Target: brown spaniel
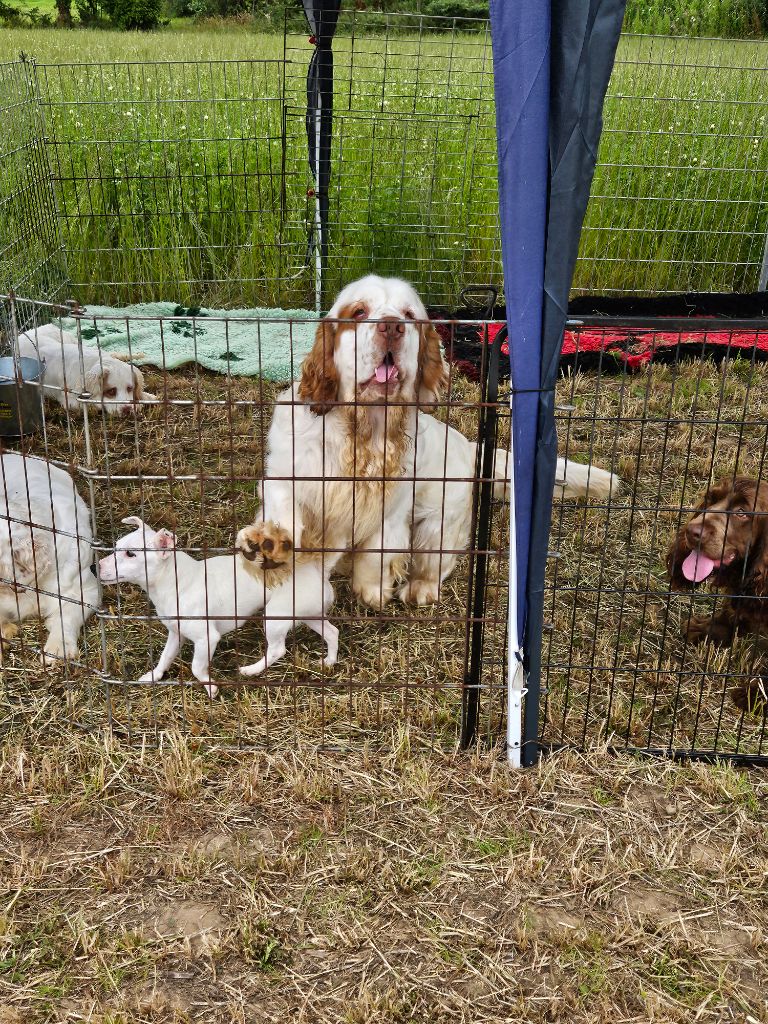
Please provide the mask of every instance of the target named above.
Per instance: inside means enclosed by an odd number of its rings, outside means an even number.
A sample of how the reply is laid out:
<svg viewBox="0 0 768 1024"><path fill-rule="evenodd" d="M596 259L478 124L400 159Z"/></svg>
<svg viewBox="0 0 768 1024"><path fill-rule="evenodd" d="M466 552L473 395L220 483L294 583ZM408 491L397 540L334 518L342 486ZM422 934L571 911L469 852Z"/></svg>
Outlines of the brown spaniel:
<svg viewBox="0 0 768 1024"><path fill-rule="evenodd" d="M707 580L730 596L714 616L690 618L685 633L688 643L698 643L708 639L717 644L730 645L737 632L754 634L763 638L768 634L768 484L745 477L720 481L708 490L693 516L678 533L668 552L667 565L672 589L684 589ZM762 681L756 680L731 692L739 707L750 708L764 696Z"/></svg>

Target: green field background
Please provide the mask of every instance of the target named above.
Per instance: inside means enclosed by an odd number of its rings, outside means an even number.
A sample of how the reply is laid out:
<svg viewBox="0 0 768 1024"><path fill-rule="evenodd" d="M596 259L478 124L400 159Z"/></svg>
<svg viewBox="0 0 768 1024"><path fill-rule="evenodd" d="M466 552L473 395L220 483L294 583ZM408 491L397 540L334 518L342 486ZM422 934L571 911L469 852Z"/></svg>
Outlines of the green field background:
<svg viewBox="0 0 768 1024"><path fill-rule="evenodd" d="M253 304L309 305L313 296L312 268L304 262L312 213L303 122L303 75L311 49L304 36L288 40L287 118L283 127L282 36L221 27L132 34L103 31L6 30L3 35L8 60L22 52L34 58L69 276L79 285L79 299L104 302L159 298L219 305ZM576 293L756 290L768 217L765 122L768 91L765 42L623 37L605 108L605 127L574 283ZM338 37L336 44L336 129L331 206L330 286L370 269L409 276L430 301L453 301L464 284L499 279L495 146L488 40L484 35L407 37ZM7 195L26 172L25 161L13 158L13 124L2 142ZM3 233L14 233L13 204L5 203Z"/></svg>

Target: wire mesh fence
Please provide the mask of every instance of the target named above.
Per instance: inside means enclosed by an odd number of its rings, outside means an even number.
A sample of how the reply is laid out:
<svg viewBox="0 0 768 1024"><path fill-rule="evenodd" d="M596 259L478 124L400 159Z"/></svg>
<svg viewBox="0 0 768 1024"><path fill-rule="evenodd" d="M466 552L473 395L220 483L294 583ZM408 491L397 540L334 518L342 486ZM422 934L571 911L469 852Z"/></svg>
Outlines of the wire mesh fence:
<svg viewBox="0 0 768 1024"><path fill-rule="evenodd" d="M18 446L68 471L89 510L96 552L106 558L131 515L175 533L178 554L234 558L234 537L255 513L267 435L280 387L296 377L316 295L312 247L315 197L307 157L303 89L312 46L305 37L286 33L282 60L40 65L26 59L0 67L0 101L7 128L0 140L0 291L17 290L0 317L5 352L20 332L64 318L86 353L97 340L142 365L145 391L158 397L115 419L84 389L84 413L46 397L44 423ZM556 496L547 592L549 615L541 703L528 700L533 732L544 747L604 740L624 748L765 756L760 630L742 630L729 645L693 641L686 620L734 603L707 584L673 591L666 576L665 553L711 481L736 475L760 479L764 445L762 334L758 326L700 324L707 343L675 326L616 322L579 327L568 336L558 394L560 446L567 459L617 472L625 488L607 498ZM483 736L500 735L506 667L506 511L477 460L467 475L469 537L436 605L416 611L398 603L366 613L343 575L326 619L341 632L337 665L323 666L323 640L301 627L284 657L254 684L236 673L265 649L258 623L227 633L215 653L223 699L190 685L190 660L178 662L180 675L148 687L137 682L159 659L167 633L138 587L108 587L82 632L80 656L66 676L70 714L85 726L104 720L134 738L173 726L246 744L300 734L332 746L386 733L408 716L434 744L452 744L474 717ZM433 308L452 364L447 397L431 414L457 428L470 444L489 436L502 450L509 435L509 386L491 384L479 324L491 312L457 313L457 295L467 283L500 281L491 51L486 23L349 11L337 37L327 293L370 270L407 276ZM580 292L751 290L759 285L768 217L764 191L765 43L624 38L605 109L605 132L573 290ZM9 720L31 707L50 677L33 667L46 635L29 621L3 652ZM266 372L277 349L285 355L277 377ZM440 537L442 556L458 554Z"/></svg>
<svg viewBox="0 0 768 1024"><path fill-rule="evenodd" d="M767 420L765 410L768 339L764 322L629 320L610 324L597 319L574 329L566 339L566 370L558 387L558 434L563 451L572 457L610 464L624 481L624 490L607 501L579 505L556 501L547 578L541 740L545 747L605 741L619 748L687 754L767 756L764 626L767 597L757 579L765 550Z"/></svg>
<svg viewBox="0 0 768 1024"><path fill-rule="evenodd" d="M305 130L305 75L313 49L306 36L286 32L281 60L42 65L28 61L5 65L0 83L8 124L5 161L30 153L35 166L35 209L47 259L58 246L57 273L44 281L48 299L65 266L80 301L142 301L171 298L185 304L314 307L312 242L314 209ZM397 16L355 10L344 13L336 42L328 294L371 268L408 277L431 302L452 302L467 282L500 282L493 77L489 29L486 21ZM765 42L625 36L621 42L605 105L603 138L574 281L574 293L744 292L763 287L768 213L763 170L767 161L764 106L768 85ZM24 231L12 230L3 236L17 240ZM5 287L24 284L5 275Z"/></svg>
<svg viewBox="0 0 768 1024"><path fill-rule="evenodd" d="M306 402L284 388L299 372L317 322L155 317L150 326L163 337L189 330L193 353L198 335L217 329L235 345L245 330L264 361L260 375L213 374L194 362L180 368L144 366L139 385L131 366L92 344L120 330L126 358L141 358L149 321L140 317L110 318L14 298L4 303L4 323L27 322L27 340L48 361L43 429L23 433L17 444L32 465L65 474L87 506L87 522L75 529L70 513L54 492L11 509L10 517L22 531L33 523L38 547L31 576L14 559L14 538L3 547L0 616L11 629L4 651L4 703L10 719L28 713L51 677L39 654L52 646L59 676L66 680L71 719L85 728L107 723L117 733L142 743L173 727L242 746L303 739L330 747L387 739L409 720L426 743L455 746L470 699L473 732L495 739L503 716L508 531L498 481L481 477L477 438L502 446L508 421L488 420L487 381L489 346L478 348L477 382L451 370L446 397L421 414L415 434L402 418L416 417L415 404L383 407L391 418L379 467L366 465L365 407L348 397L315 422L329 437L354 414L360 429L348 438L352 469L338 469L330 440L310 466L301 457L308 438L297 429L282 461L269 462L271 421L281 412L286 423L309 415ZM339 489L351 524L352 563L330 573L343 551L331 526L297 552L290 581L282 586L264 571L255 580L235 546L238 531L259 516L259 492L286 485L296 494L319 486L318 506L339 504ZM400 595L380 608L356 577L363 556L377 579L395 559L398 593L425 560L438 560L446 582L427 594ZM404 487L412 505L405 535L366 540L364 508L376 492ZM86 608L69 632L66 652L56 647L59 621L22 605L28 590ZM90 550L70 594L65 585L72 555L66 548L48 562L49 544L73 531ZM277 329L289 352L282 365L267 364L267 337ZM386 446L400 444L405 429L413 468L390 464ZM238 670L258 663L269 651L276 660L247 679ZM101 559L101 598L94 594L88 566ZM72 358L68 380L58 380L57 350ZM198 641L177 659L173 635ZM454 324L440 324L449 354ZM114 551L131 534L128 556ZM16 462L5 465L7 480L16 474ZM449 510L435 516L435 502ZM95 359L96 379L86 368ZM52 528L48 505L58 516Z"/></svg>
<svg viewBox="0 0 768 1024"><path fill-rule="evenodd" d="M604 126L598 162L584 228L574 286L576 293L749 292L765 287L763 268L768 221L768 201L764 170L768 162L768 140L765 129L765 102L768 97L768 46L762 41L625 36L621 40L604 108Z"/></svg>

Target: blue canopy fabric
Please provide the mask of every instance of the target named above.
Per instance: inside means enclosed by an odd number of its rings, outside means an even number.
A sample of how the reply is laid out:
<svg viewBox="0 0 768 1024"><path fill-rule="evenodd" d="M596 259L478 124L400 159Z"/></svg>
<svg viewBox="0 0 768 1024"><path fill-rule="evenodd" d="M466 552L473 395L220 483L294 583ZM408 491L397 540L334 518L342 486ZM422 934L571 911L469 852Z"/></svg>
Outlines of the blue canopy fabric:
<svg viewBox="0 0 768 1024"><path fill-rule="evenodd" d="M554 392L571 283L602 130L602 108L620 34L626 0L490 0L494 59L503 265L509 330L513 409L518 635L523 636L528 674L523 763L530 763L537 757L539 686L544 585L557 451L554 412Z"/></svg>
<svg viewBox="0 0 768 1024"><path fill-rule="evenodd" d="M524 581L528 562L541 363L542 304L548 193L548 127L550 60L550 0L520 0L514 3L492 0L490 6L494 71L501 236L513 398L514 493L518 576ZM525 589L518 588L518 634L522 638L525 619Z"/></svg>

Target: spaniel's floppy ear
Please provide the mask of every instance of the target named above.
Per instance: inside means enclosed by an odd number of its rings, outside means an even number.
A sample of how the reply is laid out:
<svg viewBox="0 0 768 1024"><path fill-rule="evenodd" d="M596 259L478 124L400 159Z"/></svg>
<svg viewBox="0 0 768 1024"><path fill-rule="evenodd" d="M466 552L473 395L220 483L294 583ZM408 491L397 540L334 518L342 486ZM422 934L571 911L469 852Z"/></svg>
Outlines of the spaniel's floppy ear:
<svg viewBox="0 0 768 1024"><path fill-rule="evenodd" d="M156 395L145 391L145 385L144 376L141 370L137 366L132 366L133 379L134 383L134 396L136 401L146 403L159 402L160 400Z"/></svg>
<svg viewBox="0 0 768 1024"><path fill-rule="evenodd" d="M423 324L420 331L419 358L418 397L420 404L427 405L434 405L439 399L441 392L448 382L448 367L444 357L440 336L431 324Z"/></svg>
<svg viewBox="0 0 768 1024"><path fill-rule="evenodd" d="M752 538L748 560L748 571L752 593L758 597L768 597L768 484L759 482L754 484L755 492L753 508L755 515L752 528Z"/></svg>
<svg viewBox="0 0 768 1024"><path fill-rule="evenodd" d="M685 529L683 526L678 532L668 550L666 558L666 564L671 590L691 589L692 584L684 576L682 570L682 564L691 551L686 539Z"/></svg>
<svg viewBox="0 0 768 1024"><path fill-rule="evenodd" d="M50 538L38 531L33 536L32 531L25 527L20 530L12 530L11 536L12 542L12 554L14 566L14 577L21 583L34 583L35 580L40 581L49 571L53 563L54 553L53 545Z"/></svg>
<svg viewBox="0 0 768 1024"><path fill-rule="evenodd" d="M101 398L106 385L108 373L96 362L90 369L86 371L83 383L84 390L90 394L92 398Z"/></svg>
<svg viewBox="0 0 768 1024"><path fill-rule="evenodd" d="M666 566L672 590L692 589L693 585L684 575L682 571L682 564L692 550L687 540L686 533L686 526L706 509L722 500L730 490L730 484L719 482L711 486L702 498L698 500L695 510L687 517L684 525L680 527L668 550L666 558Z"/></svg>
<svg viewBox="0 0 768 1024"><path fill-rule="evenodd" d="M330 404L338 400L339 377L334 358L336 323L325 318L318 325L313 346L303 362L298 392L300 399L310 404L311 411L317 415L324 415L334 406Z"/></svg>

